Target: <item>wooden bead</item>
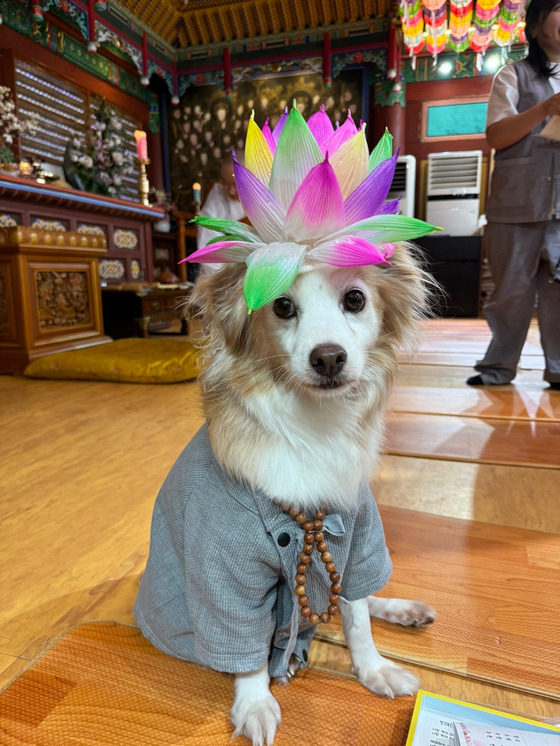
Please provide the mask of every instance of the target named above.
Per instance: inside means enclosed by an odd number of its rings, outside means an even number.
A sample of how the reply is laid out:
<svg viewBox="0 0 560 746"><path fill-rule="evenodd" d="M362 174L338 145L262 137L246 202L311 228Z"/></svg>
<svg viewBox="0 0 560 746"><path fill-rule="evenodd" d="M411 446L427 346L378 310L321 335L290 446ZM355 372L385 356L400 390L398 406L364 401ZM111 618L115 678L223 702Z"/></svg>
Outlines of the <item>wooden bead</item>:
<svg viewBox="0 0 560 746"><path fill-rule="evenodd" d="M329 597L329 599L330 603L337 606L340 600L340 596L337 594L331 593Z"/></svg>
<svg viewBox="0 0 560 746"><path fill-rule="evenodd" d="M312 544L315 540L314 534L309 532L304 535L304 542L307 544Z"/></svg>
<svg viewBox="0 0 560 746"><path fill-rule="evenodd" d="M339 573L332 571L334 572L330 572L330 581L334 583L339 582L341 577ZM329 571L328 569L327 567L327 571Z"/></svg>
<svg viewBox="0 0 560 746"><path fill-rule="evenodd" d="M329 615L333 616L338 614L339 612L338 606L334 605L330 605L328 608L328 611Z"/></svg>
<svg viewBox="0 0 560 746"><path fill-rule="evenodd" d="M303 548L303 552L307 555L311 555L312 554L314 549L313 544L305 544Z"/></svg>
<svg viewBox="0 0 560 746"><path fill-rule="evenodd" d="M305 595L305 586L302 584L300 584L295 587L295 593L297 596L301 596Z"/></svg>
<svg viewBox="0 0 560 746"><path fill-rule="evenodd" d="M305 523L307 519L304 513L299 513L296 517L296 519L297 523L301 524Z"/></svg>
<svg viewBox="0 0 560 746"><path fill-rule="evenodd" d="M331 591L336 594L340 594L342 590L342 587L340 583L333 583L331 586Z"/></svg>
<svg viewBox="0 0 560 746"><path fill-rule="evenodd" d="M299 574L299 572L296 576L296 583L298 583L300 585L304 585L306 582L307 578L305 574Z"/></svg>
<svg viewBox="0 0 560 746"><path fill-rule="evenodd" d="M305 595L298 597L298 602L300 606L305 607L307 606L309 602L309 598ZM303 610L302 613L303 615Z"/></svg>
<svg viewBox="0 0 560 746"><path fill-rule="evenodd" d="M325 564L329 563L332 559L332 557L330 553L325 551L321 555L321 559ZM304 550L305 552L305 547Z"/></svg>
<svg viewBox="0 0 560 746"><path fill-rule="evenodd" d="M322 612L320 616L321 622L324 624L328 624L330 621L330 615L327 613L329 612Z"/></svg>
<svg viewBox="0 0 560 746"><path fill-rule="evenodd" d="M315 512L315 517L317 520L321 520L321 521L325 519L326 514L324 511L320 510L319 510Z"/></svg>
<svg viewBox="0 0 560 746"><path fill-rule="evenodd" d="M301 609L301 614L302 616L307 618L307 617L311 616L311 608L308 606L306 606Z"/></svg>
<svg viewBox="0 0 560 746"><path fill-rule="evenodd" d="M321 531L323 528L323 524L321 520L316 520L313 522L313 526L314 530L319 531Z"/></svg>
<svg viewBox="0 0 560 746"><path fill-rule="evenodd" d="M306 564L301 563L299 564L298 564L296 569L298 574L303 575L307 574L307 569L308 569ZM331 581L336 580L331 577Z"/></svg>
<svg viewBox="0 0 560 746"><path fill-rule="evenodd" d="M289 513L292 517L296 517L300 512L299 509L293 507L289 509Z"/></svg>
<svg viewBox="0 0 560 746"><path fill-rule="evenodd" d="M306 520L303 524L303 526L302 526L305 531L309 532L313 530L314 525L313 521L308 521Z"/></svg>
<svg viewBox="0 0 560 746"><path fill-rule="evenodd" d="M309 620L311 624L316 625L319 623L320 619L319 615L315 613L311 613L310 617L309 615Z"/></svg>
<svg viewBox="0 0 560 746"><path fill-rule="evenodd" d="M327 548L327 544L325 541L321 541L317 543L317 550L322 553L327 551L328 547Z"/></svg>
<svg viewBox="0 0 560 746"><path fill-rule="evenodd" d="M304 564L309 564L311 561L311 556L308 555L304 553L301 553L299 556L300 562Z"/></svg>
<svg viewBox="0 0 560 746"><path fill-rule="evenodd" d="M335 571L336 569L336 565L334 562L330 562L326 564L326 568L327 572L331 573Z"/></svg>
<svg viewBox="0 0 560 746"><path fill-rule="evenodd" d="M318 531L314 533L315 539L316 542L320 542L324 540L324 534L322 531Z"/></svg>

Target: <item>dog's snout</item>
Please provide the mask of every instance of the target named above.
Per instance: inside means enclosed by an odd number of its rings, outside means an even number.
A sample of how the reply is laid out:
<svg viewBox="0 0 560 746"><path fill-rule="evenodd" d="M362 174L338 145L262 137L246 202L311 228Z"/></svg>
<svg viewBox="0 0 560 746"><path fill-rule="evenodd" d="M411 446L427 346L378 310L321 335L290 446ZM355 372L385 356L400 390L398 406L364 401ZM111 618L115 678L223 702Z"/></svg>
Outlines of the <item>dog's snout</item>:
<svg viewBox="0 0 560 746"><path fill-rule="evenodd" d="M315 346L310 355L310 363L317 373L323 376L334 377L342 371L347 359L347 353L341 346L333 344Z"/></svg>

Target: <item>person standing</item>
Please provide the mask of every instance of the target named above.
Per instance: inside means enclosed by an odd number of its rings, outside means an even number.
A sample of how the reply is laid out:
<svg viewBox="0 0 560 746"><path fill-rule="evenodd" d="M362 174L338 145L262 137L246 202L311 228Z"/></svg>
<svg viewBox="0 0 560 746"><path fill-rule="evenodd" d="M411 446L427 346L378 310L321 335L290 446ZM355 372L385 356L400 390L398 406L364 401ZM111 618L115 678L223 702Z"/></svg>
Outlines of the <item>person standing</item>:
<svg viewBox="0 0 560 746"><path fill-rule="evenodd" d="M531 0L526 13L526 29L529 51L525 59L509 63L499 71L493 82L489 101L486 134L489 145L495 149L495 162L486 211L488 223L484 230L483 245L495 287L484 310L492 335L485 357L474 366L479 374L469 378L466 383L473 386L509 384L515 377L537 298L537 315L545 361L544 379L552 389L560 390L560 142L540 135L551 116L560 116L560 2L556 0Z"/></svg>

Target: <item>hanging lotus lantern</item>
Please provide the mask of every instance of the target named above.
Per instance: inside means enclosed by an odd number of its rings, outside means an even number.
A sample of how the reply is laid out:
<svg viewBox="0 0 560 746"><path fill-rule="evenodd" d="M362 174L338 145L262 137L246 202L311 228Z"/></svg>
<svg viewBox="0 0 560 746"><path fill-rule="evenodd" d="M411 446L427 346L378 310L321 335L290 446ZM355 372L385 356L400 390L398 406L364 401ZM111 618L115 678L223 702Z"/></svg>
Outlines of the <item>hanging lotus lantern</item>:
<svg viewBox="0 0 560 746"><path fill-rule="evenodd" d="M503 4L500 10L499 24L494 37L494 40L498 46L507 46L511 44L516 30L519 19L519 15L521 8L522 0L503 0Z"/></svg>
<svg viewBox="0 0 560 746"><path fill-rule="evenodd" d="M500 0L477 0L475 8L474 31L471 40L471 48L478 53L484 53L492 41L492 29L494 22L499 10Z"/></svg>
<svg viewBox="0 0 560 746"><path fill-rule="evenodd" d="M426 46L429 52L435 57L444 50L447 42L447 4L446 0L424 0L424 19L426 35Z"/></svg>
<svg viewBox="0 0 560 746"><path fill-rule="evenodd" d="M457 52L461 52L468 48L469 44L469 29L471 25L473 8L473 0L451 0L450 4L449 25L450 34L449 35L449 44L452 49Z"/></svg>
<svg viewBox="0 0 560 746"><path fill-rule="evenodd" d="M402 14L402 20L403 42L406 48L412 56L419 54L424 47L425 43L423 33L424 28L422 0L401 0L400 10Z"/></svg>

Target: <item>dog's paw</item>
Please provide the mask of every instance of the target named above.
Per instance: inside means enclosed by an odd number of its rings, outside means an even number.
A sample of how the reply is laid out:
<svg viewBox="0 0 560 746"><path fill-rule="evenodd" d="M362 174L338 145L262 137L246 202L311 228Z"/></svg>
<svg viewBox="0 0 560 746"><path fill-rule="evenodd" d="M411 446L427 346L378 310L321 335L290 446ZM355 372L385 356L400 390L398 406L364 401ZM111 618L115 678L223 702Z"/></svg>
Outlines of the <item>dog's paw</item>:
<svg viewBox="0 0 560 746"><path fill-rule="evenodd" d="M359 680L367 689L379 695L391 698L398 696L414 695L420 686L420 681L410 672L402 668L393 662L383 658L379 667L361 670L356 672Z"/></svg>
<svg viewBox="0 0 560 746"><path fill-rule="evenodd" d="M288 685L292 679L296 676L301 666L301 663L298 657L293 653L290 658L286 675L282 677L276 677L275 681L278 685L283 686Z"/></svg>
<svg viewBox="0 0 560 746"><path fill-rule="evenodd" d="M399 599L387 599L370 596L368 599L368 607L370 616L395 624L399 624L404 626L423 627L433 622L437 615L434 609L423 601L415 601Z"/></svg>
<svg viewBox="0 0 560 746"><path fill-rule="evenodd" d="M250 740L253 746L272 746L276 732L281 720L281 712L279 704L269 691L263 698L255 700L234 701L230 715L235 729L232 737L243 735Z"/></svg>

